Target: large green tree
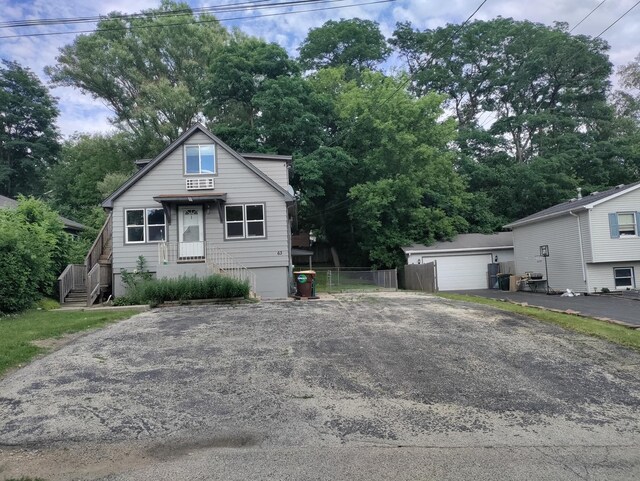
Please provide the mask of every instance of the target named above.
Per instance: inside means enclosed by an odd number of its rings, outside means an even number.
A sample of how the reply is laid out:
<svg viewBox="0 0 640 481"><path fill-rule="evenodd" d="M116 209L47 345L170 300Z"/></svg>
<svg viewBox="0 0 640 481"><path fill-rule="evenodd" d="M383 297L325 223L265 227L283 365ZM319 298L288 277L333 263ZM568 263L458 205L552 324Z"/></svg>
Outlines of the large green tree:
<svg viewBox="0 0 640 481"><path fill-rule="evenodd" d="M54 164L59 147L57 130L55 124L58 113L56 102L47 89L32 72L16 63L4 60L0 68L0 194L11 197L21 194L41 194L44 179L50 166Z"/></svg>
<svg viewBox="0 0 640 481"><path fill-rule="evenodd" d="M326 237L330 244L339 249L341 259L351 264L367 262L380 266L396 266L405 263L399 247L414 242L428 242L442 238L448 238L468 228L465 217L467 206L464 184L453 168L454 156L447 147L455 137L455 121L440 122L442 95L430 94L417 99L404 89L405 78L391 78L379 73L364 71L361 80L344 82L333 89L339 92L335 100L337 131L333 147L324 147L309 155L297 158L295 166L301 188L303 210L307 224ZM317 82L325 89L328 85L325 78Z"/></svg>
<svg viewBox="0 0 640 481"><path fill-rule="evenodd" d="M377 22L354 18L336 21L330 20L320 27L311 29L299 48L299 60L304 69L311 70L317 70L328 67L346 67L350 76L366 69L371 70L388 58L391 50L380 30Z"/></svg>
<svg viewBox="0 0 640 481"><path fill-rule="evenodd" d="M54 206L64 215L86 222L94 216L93 209L105 198L105 190L114 187L114 178L121 181L130 175L135 169L134 160L146 157L147 153L132 134L118 133L110 135L98 134L76 134L64 143L60 155L60 161L51 171L46 185L50 191L49 198Z"/></svg>
<svg viewBox="0 0 640 481"><path fill-rule="evenodd" d="M470 161L461 162L461 172L468 176L476 192L484 192L490 201L492 212L505 222L575 196L575 186L598 187L613 181L610 168L616 161L608 143L608 134L614 114L606 100L611 66L607 54L608 46L604 40L569 34L564 23L551 27L527 21L499 18L488 21L476 21L461 29L456 24L420 32L407 23L399 24L391 41L406 60L414 80L413 88L418 96L431 91L441 92L448 97L447 107L459 121L458 145L461 157L467 156Z"/></svg>
<svg viewBox="0 0 640 481"><path fill-rule="evenodd" d="M232 37L213 16L202 14L198 16L191 14L188 4L164 0L159 8L146 10L140 14L127 16L114 12L99 22L95 33L77 36L73 43L61 48L56 65L46 68L54 84L74 87L105 102L114 112L114 123L140 136L158 139L162 142L174 140L200 118L204 102L203 90L207 76L207 67L218 51Z"/></svg>

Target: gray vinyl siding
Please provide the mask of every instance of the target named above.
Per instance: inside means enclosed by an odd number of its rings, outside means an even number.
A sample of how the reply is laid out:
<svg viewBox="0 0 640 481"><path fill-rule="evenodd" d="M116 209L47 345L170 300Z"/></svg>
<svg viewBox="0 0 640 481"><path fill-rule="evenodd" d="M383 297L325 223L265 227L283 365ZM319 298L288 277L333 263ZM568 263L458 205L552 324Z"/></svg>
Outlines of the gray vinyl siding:
<svg viewBox="0 0 640 481"><path fill-rule="evenodd" d="M578 233L577 220L568 214L557 218L513 228L515 266L517 274L522 274L528 271L545 274L544 258L539 256L539 246L548 244L550 254L548 258L549 284L552 289L559 290L571 289L580 292L585 292L587 287L583 277Z"/></svg>
<svg viewBox="0 0 640 481"><path fill-rule="evenodd" d="M609 224L608 214L619 212L640 212L640 188L620 196L597 205L591 210L591 236L593 248L593 262L599 262L640 261L640 236L633 237L611 238Z"/></svg>
<svg viewBox="0 0 640 481"><path fill-rule="evenodd" d="M640 287L640 261L630 262L623 262L588 264L590 292L595 290L599 292L603 288L607 288L612 291L616 290L614 278L614 268L618 267L622 267L626 268L631 267L634 269L635 281L635 286L636 288Z"/></svg>
<svg viewBox="0 0 640 481"><path fill-rule="evenodd" d="M287 269L289 264L288 241L289 237L287 209L283 195L276 190L229 153L217 145L216 158L215 193L227 193L227 204L245 204L260 203L265 205L266 238L254 239L224 240L224 225L220 222L218 208L204 209L205 241L212 241L246 267L251 268L277 267ZM187 194L185 182L183 153L184 147L180 146L113 202L113 263L114 273L119 273L121 268L134 269L138 256L143 255L147 259L149 271L156 272L158 257L158 245L153 243L145 244L124 244L124 209L162 207L152 197L162 194ZM177 207L172 207L171 222L167 227L168 242L178 242L178 222ZM211 143L211 139L197 131L182 145ZM194 191L201 194L209 191Z"/></svg>
<svg viewBox="0 0 640 481"><path fill-rule="evenodd" d="M259 169L286 190L289 184L287 161L282 161L252 159L248 159L253 165Z"/></svg>
<svg viewBox="0 0 640 481"><path fill-rule="evenodd" d="M582 235L582 239L584 252L584 258L585 262L591 262L593 258L592 242L590 220L591 211L589 211L579 213L581 231Z"/></svg>

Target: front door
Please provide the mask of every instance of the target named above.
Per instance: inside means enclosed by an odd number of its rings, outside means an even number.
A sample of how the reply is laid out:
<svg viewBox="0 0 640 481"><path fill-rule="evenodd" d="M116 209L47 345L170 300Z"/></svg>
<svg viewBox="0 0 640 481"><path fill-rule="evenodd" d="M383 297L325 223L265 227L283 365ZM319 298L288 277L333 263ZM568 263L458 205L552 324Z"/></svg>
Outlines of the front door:
<svg viewBox="0 0 640 481"><path fill-rule="evenodd" d="M179 206L179 257L181 260L196 259L200 259L204 257L204 239L203 216L203 210L202 206Z"/></svg>

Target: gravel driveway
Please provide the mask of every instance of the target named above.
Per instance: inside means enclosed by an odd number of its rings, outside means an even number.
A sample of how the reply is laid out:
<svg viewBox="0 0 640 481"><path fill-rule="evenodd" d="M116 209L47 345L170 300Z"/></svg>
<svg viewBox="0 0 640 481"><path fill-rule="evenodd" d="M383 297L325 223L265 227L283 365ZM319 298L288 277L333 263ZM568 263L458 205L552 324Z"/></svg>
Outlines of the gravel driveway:
<svg viewBox="0 0 640 481"><path fill-rule="evenodd" d="M419 295L380 294L307 302L260 303L256 305L180 307L151 311L90 334L0 381L0 477L45 475L50 479L161 479L174 468L178 479L333 479L342 475L355 479L430 479L496 479L532 479L530 469L536 469L537 479L638 479L640 472L640 354L608 343L489 308Z"/></svg>

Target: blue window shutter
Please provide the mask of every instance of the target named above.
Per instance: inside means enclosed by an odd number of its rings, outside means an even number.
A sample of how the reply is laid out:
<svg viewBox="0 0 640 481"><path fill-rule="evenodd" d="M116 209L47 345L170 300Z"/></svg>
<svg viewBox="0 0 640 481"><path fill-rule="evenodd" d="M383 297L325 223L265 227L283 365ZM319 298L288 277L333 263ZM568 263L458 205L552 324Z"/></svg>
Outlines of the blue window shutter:
<svg viewBox="0 0 640 481"><path fill-rule="evenodd" d="M640 236L640 212L636 212L636 235L639 236Z"/></svg>
<svg viewBox="0 0 640 481"><path fill-rule="evenodd" d="M620 237L617 213L609 213L609 220L610 232L611 238L618 238Z"/></svg>

